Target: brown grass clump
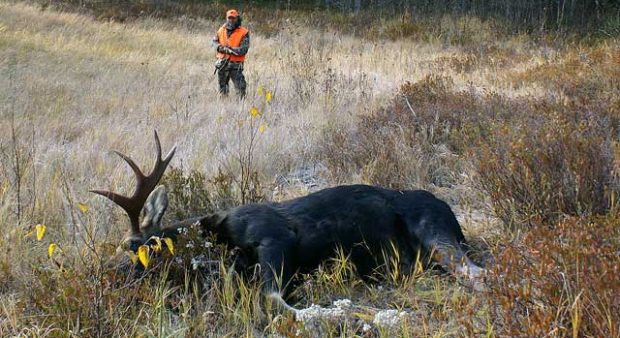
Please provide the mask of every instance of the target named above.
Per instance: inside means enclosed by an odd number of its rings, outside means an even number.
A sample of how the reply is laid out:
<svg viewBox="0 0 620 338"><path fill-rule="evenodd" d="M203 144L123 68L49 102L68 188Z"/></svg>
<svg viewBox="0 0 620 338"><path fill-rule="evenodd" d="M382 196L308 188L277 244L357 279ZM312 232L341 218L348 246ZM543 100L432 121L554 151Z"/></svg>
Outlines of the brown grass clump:
<svg viewBox="0 0 620 338"><path fill-rule="evenodd" d="M616 130L620 119L620 87L615 79L620 77L620 47L603 43L593 47L582 47L570 50L559 55L545 55L541 63L525 70L511 71L506 75L515 87L534 84L553 89L556 100L568 109L573 111L592 112L611 118L612 126Z"/></svg>

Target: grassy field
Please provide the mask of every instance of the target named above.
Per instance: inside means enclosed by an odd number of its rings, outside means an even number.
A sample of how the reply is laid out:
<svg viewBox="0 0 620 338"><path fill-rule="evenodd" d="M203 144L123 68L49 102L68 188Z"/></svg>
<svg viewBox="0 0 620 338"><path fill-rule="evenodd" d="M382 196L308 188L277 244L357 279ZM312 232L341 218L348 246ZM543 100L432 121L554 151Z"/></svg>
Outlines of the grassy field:
<svg viewBox="0 0 620 338"><path fill-rule="evenodd" d="M361 336L429 336L620 337L620 221L618 201L620 189L620 44L617 38L590 39L550 34L533 36L501 34L494 23L473 18L445 18L443 34L422 39L398 37L404 28L397 20L376 29L395 35L395 39L358 37L284 20L267 34L258 21L247 23L254 33L245 72L249 86L246 101L218 97L213 54L208 43L220 23L193 18L157 19L146 17L123 23L94 19L83 14L63 13L26 4L0 0L0 336L47 337ZM176 144L178 151L164 180L172 192L169 220L255 201L287 199L336 184L359 183L432 191L451 205L475 250L471 255L490 270L485 291L474 291L466 281L432 271L399 272L398 263L379 272L386 277L373 285L361 282L344 256L301 278L296 307L306 311L300 320L270 311L258 291L258 283L227 272L229 252L191 236L176 245L176 258L156 260L144 278L131 279L113 267L119 256L130 259L116 249L129 225L124 215L107 201L87 191L99 188L130 194L134 176L111 149L128 154L142 166L150 166L154 152L153 129L159 133L164 151ZM36 225L45 225L46 232L38 241Z"/></svg>

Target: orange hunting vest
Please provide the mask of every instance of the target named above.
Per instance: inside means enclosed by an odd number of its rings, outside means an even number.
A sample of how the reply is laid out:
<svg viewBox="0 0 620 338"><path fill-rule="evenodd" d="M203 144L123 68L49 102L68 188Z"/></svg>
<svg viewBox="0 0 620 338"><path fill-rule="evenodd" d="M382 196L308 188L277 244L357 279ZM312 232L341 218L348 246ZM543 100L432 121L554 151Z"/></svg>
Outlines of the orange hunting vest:
<svg viewBox="0 0 620 338"><path fill-rule="evenodd" d="M240 47L241 42L243 38L249 31L245 28L240 26L233 31L229 38L227 36L227 32L226 25L223 25L218 31L217 33L220 45L229 47L234 48ZM230 61L237 62L243 62L245 59L245 55L241 55L237 56L233 55L228 55L223 53L217 52L216 56L221 59L224 58L229 57Z"/></svg>

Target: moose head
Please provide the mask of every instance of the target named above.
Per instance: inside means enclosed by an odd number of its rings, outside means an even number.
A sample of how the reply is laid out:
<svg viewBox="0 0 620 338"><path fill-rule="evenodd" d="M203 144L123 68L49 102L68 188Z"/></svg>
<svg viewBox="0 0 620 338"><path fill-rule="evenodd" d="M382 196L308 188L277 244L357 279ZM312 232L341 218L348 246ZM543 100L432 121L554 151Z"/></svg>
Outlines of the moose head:
<svg viewBox="0 0 620 338"><path fill-rule="evenodd" d="M145 175L131 158L117 151L113 151L117 154L130 166L134 173L136 178L136 185L134 193L130 198L110 191L102 190L91 190L91 192L104 196L121 207L127 213L130 223L130 229L124 240L125 244L133 251L135 252L139 246L145 243L153 236L160 236L162 232L161 222L168 205L168 200L166 188L162 185L157 186L176 150L174 146L162 160L161 144L156 130L154 133L157 152L154 166L150 174Z"/></svg>

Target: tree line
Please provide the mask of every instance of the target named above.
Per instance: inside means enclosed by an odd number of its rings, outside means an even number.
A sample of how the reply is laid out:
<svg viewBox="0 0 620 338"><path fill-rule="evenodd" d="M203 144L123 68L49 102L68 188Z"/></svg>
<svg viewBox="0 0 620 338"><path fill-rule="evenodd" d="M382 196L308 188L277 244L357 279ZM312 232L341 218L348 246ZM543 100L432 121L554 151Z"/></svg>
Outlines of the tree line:
<svg viewBox="0 0 620 338"><path fill-rule="evenodd" d="M362 11L375 11L382 14L397 15L406 11L412 13L414 18L420 16L450 14L472 15L484 18L498 18L506 21L517 29L553 29L574 28L582 30L594 30L608 28L619 30L620 26L620 0L303 0L299 1L283 0L260 0L250 2L256 5L273 6L277 9L316 9L356 14ZM237 0L232 2L243 6L244 1Z"/></svg>
<svg viewBox="0 0 620 338"><path fill-rule="evenodd" d="M483 19L499 20L501 24L514 31L529 31L568 30L592 33L602 33L615 36L620 35L620 0L256 0L252 1L236 0L33 0L46 6L52 5L67 9L90 9L96 12L117 8L124 10L131 9L146 15L169 16L188 14L216 18L220 18L219 11L213 10L234 7L247 11L257 9L280 12L290 10L309 11L363 18L399 17L405 20L434 19L444 15L461 16L474 16ZM375 24L376 20L370 20L368 24Z"/></svg>

